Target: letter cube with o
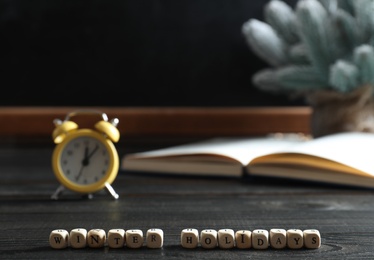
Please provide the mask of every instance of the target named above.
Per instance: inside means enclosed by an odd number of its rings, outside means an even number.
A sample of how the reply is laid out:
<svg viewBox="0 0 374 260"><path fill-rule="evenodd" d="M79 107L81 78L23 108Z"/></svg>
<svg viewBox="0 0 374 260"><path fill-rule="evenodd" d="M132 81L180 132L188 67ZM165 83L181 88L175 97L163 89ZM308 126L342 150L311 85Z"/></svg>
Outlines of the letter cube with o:
<svg viewBox="0 0 374 260"><path fill-rule="evenodd" d="M308 229L303 231L304 243L304 245L306 248L313 249L319 248L321 245L321 238L320 233L318 230L314 229Z"/></svg>
<svg viewBox="0 0 374 260"><path fill-rule="evenodd" d="M217 234L218 240L218 244L220 248L227 249L233 248L235 245L235 235L234 230L230 229L220 229Z"/></svg>
<svg viewBox="0 0 374 260"><path fill-rule="evenodd" d="M182 247L187 248L195 248L198 246L199 242L199 234L197 229L191 228L186 228L188 229L183 229L181 232L181 243Z"/></svg>
<svg viewBox="0 0 374 260"><path fill-rule="evenodd" d="M70 242L70 246L73 248L82 248L86 247L87 243L87 230L84 228L75 228L70 231L70 239L69 237Z"/></svg>
<svg viewBox="0 0 374 260"><path fill-rule="evenodd" d="M299 249L303 247L304 246L303 235L303 231L299 229L289 229L286 234L287 236L287 246L292 249Z"/></svg>
<svg viewBox="0 0 374 260"><path fill-rule="evenodd" d="M267 249L269 245L269 233L267 230L261 229L257 229L252 231L252 247L255 249Z"/></svg>
<svg viewBox="0 0 374 260"><path fill-rule="evenodd" d="M125 243L125 230L123 229L111 229L108 231L107 240L108 246L111 248L120 248L124 247Z"/></svg>
<svg viewBox="0 0 374 260"><path fill-rule="evenodd" d="M88 231L87 236L87 243L89 247L93 248L97 248L104 247L106 240L106 234L105 230L101 229L92 229Z"/></svg>
<svg viewBox="0 0 374 260"><path fill-rule="evenodd" d="M252 232L249 230L239 230L235 232L236 247L242 249L247 249L252 247Z"/></svg>
<svg viewBox="0 0 374 260"><path fill-rule="evenodd" d="M164 234L163 229L153 228L152 229L148 229L146 233L146 246L149 248L160 248L163 246Z"/></svg>
<svg viewBox="0 0 374 260"><path fill-rule="evenodd" d="M69 232L63 229L55 229L57 230L52 230L49 237L49 243L52 248L57 249L62 249L67 247L69 242Z"/></svg>
<svg viewBox="0 0 374 260"><path fill-rule="evenodd" d="M218 242L217 239L217 231L213 229L205 229L201 231L200 236L200 241L201 247L207 249L211 249L217 247Z"/></svg>
<svg viewBox="0 0 374 260"><path fill-rule="evenodd" d="M143 235L143 231L139 229L131 229L126 231L126 246L130 248L139 248L143 246L144 239Z"/></svg>

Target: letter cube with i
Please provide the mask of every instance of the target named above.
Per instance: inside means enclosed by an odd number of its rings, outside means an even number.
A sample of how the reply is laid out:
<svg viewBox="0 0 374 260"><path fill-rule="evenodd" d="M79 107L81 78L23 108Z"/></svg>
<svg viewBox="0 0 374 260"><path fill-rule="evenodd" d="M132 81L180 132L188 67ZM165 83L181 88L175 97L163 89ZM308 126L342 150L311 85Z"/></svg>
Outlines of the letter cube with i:
<svg viewBox="0 0 374 260"><path fill-rule="evenodd" d="M88 231L87 236L87 243L89 247L94 248L99 248L104 247L106 240L106 234L105 230L101 229L92 229Z"/></svg>
<svg viewBox="0 0 374 260"><path fill-rule="evenodd" d="M120 248L124 247L125 243L125 230L123 229L111 229L108 231L107 240L108 246L111 248Z"/></svg>
<svg viewBox="0 0 374 260"><path fill-rule="evenodd" d="M286 234L286 230L284 229L271 229L270 232L270 245L272 248L279 249L285 248L287 245Z"/></svg>
<svg viewBox="0 0 374 260"><path fill-rule="evenodd" d="M234 230L230 229L220 229L217 234L218 240L218 244L220 248L227 249L233 248L235 244L235 235Z"/></svg>
<svg viewBox="0 0 374 260"><path fill-rule="evenodd" d="M126 231L126 246L130 248L139 248L143 246L144 239L143 235L143 231L139 229L131 229Z"/></svg>
<svg viewBox="0 0 374 260"><path fill-rule="evenodd" d="M306 248L313 249L319 248L321 245L321 238L320 233L318 230L314 229L308 229L303 231L304 245Z"/></svg>
<svg viewBox="0 0 374 260"><path fill-rule="evenodd" d="M217 231L213 229L205 229L201 231L200 236L200 241L201 247L207 249L211 249L217 247L218 242L217 239Z"/></svg>
<svg viewBox="0 0 374 260"><path fill-rule="evenodd" d="M70 246L73 248L82 248L86 247L87 243L87 230L83 228L75 228L70 231Z"/></svg>
<svg viewBox="0 0 374 260"><path fill-rule="evenodd" d="M261 229L257 229L252 231L252 247L255 249L267 249L269 245L269 233L267 230Z"/></svg>
<svg viewBox="0 0 374 260"><path fill-rule="evenodd" d="M55 229L57 230L52 230L49 237L49 243L52 248L57 249L62 249L67 247L69 242L69 232L63 229Z"/></svg>
<svg viewBox="0 0 374 260"><path fill-rule="evenodd" d="M247 249L252 247L252 232L248 230L239 230L235 232L235 235L236 247L240 249Z"/></svg>
<svg viewBox="0 0 374 260"><path fill-rule="evenodd" d="M303 235L303 231L299 229L289 229L286 234L287 238L287 246L292 249L299 249L303 247L304 246Z"/></svg>
<svg viewBox="0 0 374 260"><path fill-rule="evenodd" d="M163 246L164 234L162 229L154 228L150 229L148 229L146 233L146 246L149 248L160 248Z"/></svg>
<svg viewBox="0 0 374 260"><path fill-rule="evenodd" d="M197 229L191 228L186 228L188 229L183 229L181 232L181 243L182 247L187 248L195 248L198 246L199 242L199 234Z"/></svg>

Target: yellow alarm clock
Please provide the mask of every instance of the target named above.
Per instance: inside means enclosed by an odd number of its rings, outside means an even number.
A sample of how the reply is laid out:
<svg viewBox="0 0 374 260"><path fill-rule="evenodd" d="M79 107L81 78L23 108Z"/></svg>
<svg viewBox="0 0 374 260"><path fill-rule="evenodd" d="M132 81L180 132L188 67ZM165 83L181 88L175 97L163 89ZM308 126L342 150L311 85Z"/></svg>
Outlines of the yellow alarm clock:
<svg viewBox="0 0 374 260"><path fill-rule="evenodd" d="M54 120L55 128L52 134L53 141L56 145L52 157L52 165L54 173L57 179L61 184L52 196L51 199L58 199L59 194L67 188L72 191L87 195L91 199L93 193L105 188L111 194L113 198L118 199L119 195L114 190L111 185L117 175L119 167L119 159L117 151L113 143L118 142L120 135L116 127L119 121L116 117L109 122L106 114L95 110L81 110L69 113L66 117L64 121L57 119ZM79 129L78 124L70 119L78 115L90 115L96 114L101 115L101 119L95 124L93 129L89 128L85 128Z"/></svg>

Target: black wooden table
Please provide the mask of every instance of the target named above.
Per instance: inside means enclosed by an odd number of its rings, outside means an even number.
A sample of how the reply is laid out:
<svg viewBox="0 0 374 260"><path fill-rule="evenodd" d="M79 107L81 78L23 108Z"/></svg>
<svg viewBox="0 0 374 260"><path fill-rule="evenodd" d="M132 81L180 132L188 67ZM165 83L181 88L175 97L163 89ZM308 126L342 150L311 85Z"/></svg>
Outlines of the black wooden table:
<svg viewBox="0 0 374 260"><path fill-rule="evenodd" d="M53 146L46 143L17 143L7 142L0 145L0 259L97 259L101 258L112 259L265 259L273 258L286 259L374 259L374 192L370 190L285 180L252 178L247 179L203 178L183 176L153 176L142 174L119 172L118 177L112 185L119 195L119 199L115 200L104 192L99 192L90 200L77 194L66 192L57 201L50 198L59 184L53 174L50 163ZM207 228L216 229L230 228L234 230L245 229L249 230L278 228L319 229L323 243L319 249L288 249L276 250L270 248L266 250L246 249L204 249L200 247L193 249L182 248L180 244L180 233L183 228L195 228L200 231ZM55 229L65 229L69 231L77 226L88 229L101 228L107 231L112 228L141 229L144 233L151 228L161 228L164 232L164 243L162 249L150 249L145 246L139 249L113 249L106 247L95 249L91 248L79 249L68 248L59 250L51 248L48 241L50 232ZM120 149L120 156L130 150Z"/></svg>

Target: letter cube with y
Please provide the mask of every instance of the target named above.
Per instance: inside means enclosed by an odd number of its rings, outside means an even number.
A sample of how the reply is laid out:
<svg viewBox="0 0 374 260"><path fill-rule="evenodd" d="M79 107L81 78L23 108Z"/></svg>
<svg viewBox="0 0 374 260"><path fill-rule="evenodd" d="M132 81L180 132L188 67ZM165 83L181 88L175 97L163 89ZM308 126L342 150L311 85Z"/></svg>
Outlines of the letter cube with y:
<svg viewBox="0 0 374 260"><path fill-rule="evenodd" d="M57 229L50 232L49 241L51 247L57 249L62 249L67 247L69 242L69 232L63 229Z"/></svg>
<svg viewBox="0 0 374 260"><path fill-rule="evenodd" d="M199 234L197 229L191 228L186 228L188 229L183 229L181 232L181 243L182 247L187 248L195 248L198 246L199 242Z"/></svg>
<svg viewBox="0 0 374 260"><path fill-rule="evenodd" d="M244 249L251 248L252 246L252 232L248 230L239 230L235 232L235 236L236 246L237 248Z"/></svg>
<svg viewBox="0 0 374 260"><path fill-rule="evenodd" d="M233 230L231 229L220 229L217 234L218 240L218 244L220 248L227 249L233 248L235 244L235 234Z"/></svg>
<svg viewBox="0 0 374 260"><path fill-rule="evenodd" d="M70 231L70 246L73 248L82 248L86 247L87 243L87 230L83 228L75 228Z"/></svg>
<svg viewBox="0 0 374 260"><path fill-rule="evenodd" d="M143 231L139 229L131 229L126 231L126 243L127 247L132 248L139 248L143 246L144 239L143 235Z"/></svg>
<svg viewBox="0 0 374 260"><path fill-rule="evenodd" d="M125 230L123 229L111 229L108 231L107 240L108 246L111 248L120 248L124 247L125 243Z"/></svg>
<svg viewBox="0 0 374 260"><path fill-rule="evenodd" d="M146 233L146 246L149 248L160 248L163 246L164 234L162 229L154 228L150 229L148 229Z"/></svg>
<svg viewBox="0 0 374 260"><path fill-rule="evenodd" d="M200 235L200 239L201 247L207 249L211 249L217 247L218 242L217 239L217 231L213 229L205 229L201 231Z"/></svg>
<svg viewBox="0 0 374 260"><path fill-rule="evenodd" d="M271 229L270 232L270 245L272 248L279 249L285 248L287 245L286 234L286 230L284 229Z"/></svg>
<svg viewBox="0 0 374 260"><path fill-rule="evenodd" d="M269 246L269 233L267 230L261 229L257 229L252 231L252 247L255 249L267 249Z"/></svg>
<svg viewBox="0 0 374 260"><path fill-rule="evenodd" d="M306 248L313 249L319 248L321 245L321 238L320 233L318 230L314 229L303 230L304 245Z"/></svg>
<svg viewBox="0 0 374 260"><path fill-rule="evenodd" d="M97 248L104 247L106 240L106 234L105 230L101 229L92 229L88 231L87 236L87 243L89 247L93 248Z"/></svg>
<svg viewBox="0 0 374 260"><path fill-rule="evenodd" d="M303 247L304 246L303 237L303 231L299 229L288 229L287 232L286 237L287 235L287 246L292 249L299 249Z"/></svg>

